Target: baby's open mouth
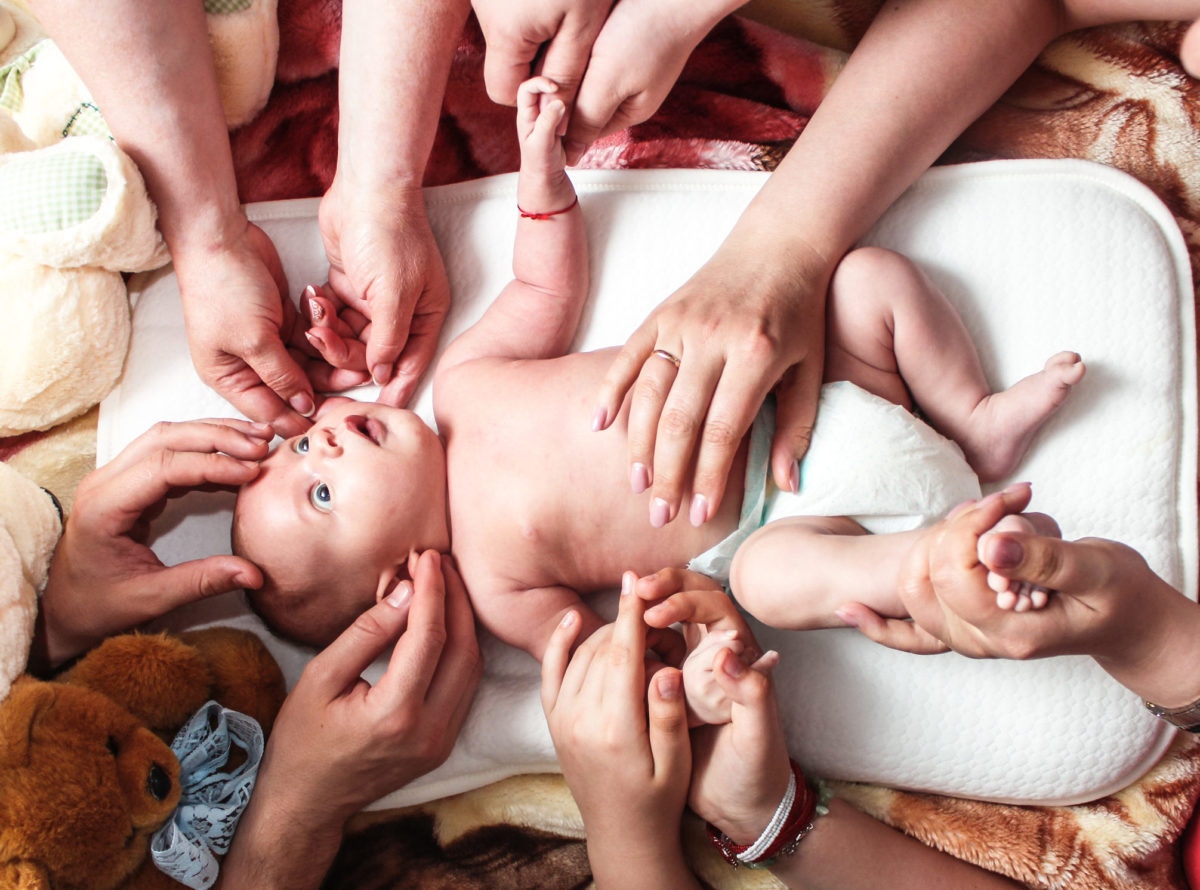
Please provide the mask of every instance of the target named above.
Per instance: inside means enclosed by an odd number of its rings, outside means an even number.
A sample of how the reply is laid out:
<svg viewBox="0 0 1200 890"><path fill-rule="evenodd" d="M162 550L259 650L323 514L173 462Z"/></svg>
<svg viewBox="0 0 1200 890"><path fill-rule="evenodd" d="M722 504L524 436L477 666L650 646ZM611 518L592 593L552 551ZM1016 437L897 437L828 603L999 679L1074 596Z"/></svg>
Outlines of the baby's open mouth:
<svg viewBox="0 0 1200 890"><path fill-rule="evenodd" d="M353 432L367 439L377 446L381 444L381 440L385 430L383 426L376 419L359 415L348 415L345 420L347 428Z"/></svg>

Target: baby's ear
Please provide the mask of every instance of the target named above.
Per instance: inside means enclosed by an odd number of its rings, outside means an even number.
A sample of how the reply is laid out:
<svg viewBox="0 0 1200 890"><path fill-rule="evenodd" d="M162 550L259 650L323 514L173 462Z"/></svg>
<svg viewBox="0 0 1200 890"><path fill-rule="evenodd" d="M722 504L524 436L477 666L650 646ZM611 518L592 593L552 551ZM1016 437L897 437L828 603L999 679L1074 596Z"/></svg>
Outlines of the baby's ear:
<svg viewBox="0 0 1200 890"><path fill-rule="evenodd" d="M386 598L403 580L411 580L412 576L406 562L390 567L381 572L379 578L376 590L375 601L379 602Z"/></svg>

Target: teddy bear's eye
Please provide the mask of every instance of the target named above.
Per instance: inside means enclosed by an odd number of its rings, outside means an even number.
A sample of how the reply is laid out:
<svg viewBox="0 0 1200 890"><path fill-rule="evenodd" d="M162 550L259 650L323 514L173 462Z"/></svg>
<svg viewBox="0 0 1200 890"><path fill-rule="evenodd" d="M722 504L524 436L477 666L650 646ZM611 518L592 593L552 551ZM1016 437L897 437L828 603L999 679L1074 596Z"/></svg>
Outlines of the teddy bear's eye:
<svg viewBox="0 0 1200 890"><path fill-rule="evenodd" d="M106 746L109 752L115 757L116 757L119 751L119 747L117 741L114 737L110 736L107 739Z"/></svg>

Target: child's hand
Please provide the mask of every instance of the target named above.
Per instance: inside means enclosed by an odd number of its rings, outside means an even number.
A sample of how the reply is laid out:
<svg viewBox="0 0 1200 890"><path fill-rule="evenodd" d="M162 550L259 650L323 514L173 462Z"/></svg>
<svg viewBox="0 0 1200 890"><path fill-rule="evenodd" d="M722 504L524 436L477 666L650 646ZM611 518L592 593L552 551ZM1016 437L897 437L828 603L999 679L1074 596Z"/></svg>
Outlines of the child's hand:
<svg viewBox="0 0 1200 890"><path fill-rule="evenodd" d="M778 664L779 654L771 650L751 662L747 657L748 649L755 650L740 639L736 630L729 629L704 634L689 653L682 666L683 685L688 711L689 727L725 724L731 719L732 702L714 675L714 667L718 653L727 650L746 667L767 674Z"/></svg>

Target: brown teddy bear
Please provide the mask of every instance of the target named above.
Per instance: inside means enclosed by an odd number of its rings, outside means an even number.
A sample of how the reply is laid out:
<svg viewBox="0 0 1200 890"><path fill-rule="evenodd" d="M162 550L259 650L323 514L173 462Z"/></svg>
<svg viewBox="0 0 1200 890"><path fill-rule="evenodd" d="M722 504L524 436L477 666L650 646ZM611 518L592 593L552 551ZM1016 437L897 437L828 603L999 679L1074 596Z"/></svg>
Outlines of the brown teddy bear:
<svg viewBox="0 0 1200 890"><path fill-rule="evenodd" d="M105 890L117 888L178 888L181 884L161 873L150 858L152 837L164 826L171 830L188 772L168 743L182 726L210 729L220 720L244 722L239 714L229 715L211 700L256 720L267 733L286 693L279 667L256 635L231 628L210 628L178 635L127 634L111 638L52 682L21 675L0 705L0 887ZM235 772L248 755L235 744L221 769Z"/></svg>

